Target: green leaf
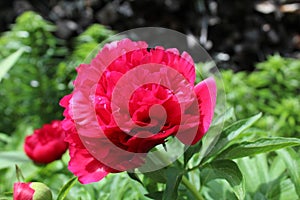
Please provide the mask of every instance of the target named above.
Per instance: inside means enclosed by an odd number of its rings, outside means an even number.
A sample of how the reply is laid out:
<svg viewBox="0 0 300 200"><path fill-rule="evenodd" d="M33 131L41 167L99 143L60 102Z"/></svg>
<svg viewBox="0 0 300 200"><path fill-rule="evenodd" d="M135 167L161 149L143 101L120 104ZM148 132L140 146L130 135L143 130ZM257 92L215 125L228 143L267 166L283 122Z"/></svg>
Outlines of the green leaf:
<svg viewBox="0 0 300 200"><path fill-rule="evenodd" d="M11 139L8 135L4 133L0 133L0 141L7 143L8 143L12 140Z"/></svg>
<svg viewBox="0 0 300 200"><path fill-rule="evenodd" d="M217 179L224 179L230 184L233 189L234 192L238 199L242 200L245 196L245 191L244 187L243 176L237 164L234 162L230 160L216 160L207 165L206 166L205 168L201 170L201 179L203 182L203 184L205 184L212 180Z"/></svg>
<svg viewBox="0 0 300 200"><path fill-rule="evenodd" d="M234 139L238 137L241 133L255 123L262 115L261 113L258 114L252 117L238 121L227 127L223 130L217 142L212 149L207 155L203 161L207 161L208 159L217 155L218 154L232 143Z"/></svg>
<svg viewBox="0 0 300 200"><path fill-rule="evenodd" d="M190 146L188 148L184 153L184 165L186 166L187 163L194 154L200 152L201 146L202 146L202 142L198 142L197 144Z"/></svg>
<svg viewBox="0 0 300 200"><path fill-rule="evenodd" d="M298 196L300 197L300 157L294 149L289 148L287 149L283 149L276 151L279 156L283 159L287 168L289 174L293 183L294 183Z"/></svg>
<svg viewBox="0 0 300 200"><path fill-rule="evenodd" d="M15 151L3 151L5 152L0 152L0 169L2 168L11 167L12 165L26 163L26 162L30 162L30 160L23 152Z"/></svg>
<svg viewBox="0 0 300 200"><path fill-rule="evenodd" d="M216 143L218 142L220 135L220 130L221 130L219 126L212 126L208 131L204 137L203 137L202 141L202 145L200 153L200 157L199 162L203 161L202 160L202 159L206 160L208 158L207 156L212 149L214 148Z"/></svg>
<svg viewBox="0 0 300 200"><path fill-rule="evenodd" d="M150 197L152 199L158 200L162 199L163 195L163 192L161 191L157 191L155 192L150 193L144 195L147 197Z"/></svg>
<svg viewBox="0 0 300 200"><path fill-rule="evenodd" d="M201 159L206 157L209 153L215 146L215 145L219 140L221 134L220 133L223 127L223 126L222 122L225 121L234 115L233 109L232 108L227 110L215 119L208 131L202 140L202 146L200 154L201 156L200 163L201 161Z"/></svg>
<svg viewBox="0 0 300 200"><path fill-rule="evenodd" d="M269 164L271 165L268 173L271 180L273 180L280 176L286 169L286 167L284 161L278 156L277 156L271 161L273 162Z"/></svg>
<svg viewBox="0 0 300 200"><path fill-rule="evenodd" d="M66 197L68 193L73 186L76 182L77 181L77 177L74 177L72 178L63 186L59 192L57 199L58 200L64 200Z"/></svg>
<svg viewBox="0 0 300 200"><path fill-rule="evenodd" d="M282 148L300 145L300 139L294 138L274 137L272 138L262 138L258 140L250 142L245 142L233 145L228 148L219 155L218 154L217 159L234 159L248 156L252 156L258 154L266 152L274 151Z"/></svg>
<svg viewBox="0 0 300 200"><path fill-rule="evenodd" d="M145 176L143 178L143 186L147 191L150 195L154 193L159 192L158 182L154 181L153 179L149 177L144 174Z"/></svg>
<svg viewBox="0 0 300 200"><path fill-rule="evenodd" d="M299 199L299 197L295 197L298 195L295 192L295 188L290 179L287 179L283 181L280 184L280 191L279 196L280 194L280 199L286 200L290 200Z"/></svg>
<svg viewBox="0 0 300 200"><path fill-rule="evenodd" d="M0 200L13 200L13 192L3 192L0 196Z"/></svg>
<svg viewBox="0 0 300 200"><path fill-rule="evenodd" d="M138 177L136 173L127 172L128 176L132 179L142 184L142 182L139 177Z"/></svg>
<svg viewBox="0 0 300 200"><path fill-rule="evenodd" d="M145 177L147 177L151 179L151 180L156 182L159 183L166 183L165 172L165 170L167 169L163 168L162 169L149 172L143 173Z"/></svg>
<svg viewBox="0 0 300 200"><path fill-rule="evenodd" d="M234 110L232 107L228 109L223 113L215 118L212 123L212 126L223 123L234 116Z"/></svg>
<svg viewBox="0 0 300 200"><path fill-rule="evenodd" d="M238 199L233 191L231 186L230 185L226 180L222 179L216 179L211 181L204 187L202 187L202 192L205 200L238 200ZM246 200L246 198L244 199Z"/></svg>
<svg viewBox="0 0 300 200"><path fill-rule="evenodd" d="M169 167L165 172L165 176L167 180L166 184L166 188L163 194L163 200L176 200L178 195L178 187L181 181L183 173L182 174L182 170L174 167Z"/></svg>
<svg viewBox="0 0 300 200"><path fill-rule="evenodd" d="M22 54L25 51L23 50L25 49L21 48L15 52L8 57L6 58L1 62L0 63L0 83L2 79L5 75L11 68L16 62Z"/></svg>
<svg viewBox="0 0 300 200"><path fill-rule="evenodd" d="M12 198L13 197L7 198L9 197L0 197L0 200L11 200Z"/></svg>
<svg viewBox="0 0 300 200"><path fill-rule="evenodd" d="M279 178L273 181L270 185L272 185L264 196L265 196L267 200L299 200L299 198L295 190L295 186L294 185L290 179L286 179L282 177L279 177Z"/></svg>
<svg viewBox="0 0 300 200"><path fill-rule="evenodd" d="M247 192L248 193L255 193L258 189L258 187L262 184L261 181L260 177L258 176L259 172L257 171L261 170L256 166L257 162L256 161L256 157L252 158L246 157L240 159L239 160L238 158L237 163L243 175L245 187L245 189Z"/></svg>

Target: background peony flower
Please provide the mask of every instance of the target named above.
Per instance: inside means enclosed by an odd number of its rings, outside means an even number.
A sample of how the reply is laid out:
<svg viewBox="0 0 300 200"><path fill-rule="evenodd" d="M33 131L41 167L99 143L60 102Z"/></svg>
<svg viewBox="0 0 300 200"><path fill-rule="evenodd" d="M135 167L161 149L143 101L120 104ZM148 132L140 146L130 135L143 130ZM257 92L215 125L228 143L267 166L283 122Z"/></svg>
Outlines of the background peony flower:
<svg viewBox="0 0 300 200"><path fill-rule="evenodd" d="M78 67L78 75L74 83L75 88L72 94L65 96L59 103L65 108L63 126L66 132L66 140L69 144L70 154L69 170L79 177L80 183L88 183L98 181L111 172L124 171L141 165L147 152L157 145L165 143L168 137L175 136L184 143L188 145L197 143L209 129L213 116L216 99L216 86L213 78L208 78L194 87L195 77L195 68L192 58L185 52L180 55L177 49L165 49L158 47L148 50L146 42L133 42L127 39L105 45L95 58L88 64L83 64ZM166 117L161 109L162 106L165 111ZM99 125L102 131L96 130ZM141 86L138 88L134 88L136 84ZM131 76L125 77L130 72ZM89 149L85 149L88 144ZM131 89L135 92L130 93Z"/></svg>
<svg viewBox="0 0 300 200"><path fill-rule="evenodd" d="M37 182L27 183L17 182L19 183L14 183L14 187L13 198L15 200L52 200L52 194L50 190L45 184Z"/></svg>
<svg viewBox="0 0 300 200"><path fill-rule="evenodd" d="M33 134L25 138L24 149L26 153L34 162L39 163L46 164L56 160L60 159L67 149L68 144L64 141L65 137L65 133L61 125L61 121L55 120L49 124L45 124L42 128L35 130Z"/></svg>

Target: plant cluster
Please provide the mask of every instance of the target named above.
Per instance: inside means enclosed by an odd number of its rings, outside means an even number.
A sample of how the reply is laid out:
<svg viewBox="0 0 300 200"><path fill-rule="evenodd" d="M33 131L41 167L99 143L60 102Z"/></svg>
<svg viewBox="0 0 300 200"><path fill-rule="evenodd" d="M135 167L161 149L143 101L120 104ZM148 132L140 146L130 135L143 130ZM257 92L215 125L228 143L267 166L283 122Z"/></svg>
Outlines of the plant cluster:
<svg viewBox="0 0 300 200"><path fill-rule="evenodd" d="M247 116L252 115L258 112L262 112L264 116L256 125L256 127L267 130L269 135L300 137L300 105L299 101L300 85L300 60L288 58L284 58L278 55L274 55L269 57L266 61L257 64L255 72L241 72L235 73L230 70L224 71L223 70L222 75L226 91L226 94L228 105L234 107L238 118L243 118Z"/></svg>

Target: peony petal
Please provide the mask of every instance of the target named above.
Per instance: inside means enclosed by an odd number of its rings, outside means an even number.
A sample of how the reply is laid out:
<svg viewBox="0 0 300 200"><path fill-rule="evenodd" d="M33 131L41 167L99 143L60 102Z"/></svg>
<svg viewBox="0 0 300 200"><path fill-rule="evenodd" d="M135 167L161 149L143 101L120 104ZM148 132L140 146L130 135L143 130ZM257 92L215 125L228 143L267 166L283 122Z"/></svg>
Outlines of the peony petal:
<svg viewBox="0 0 300 200"><path fill-rule="evenodd" d="M129 39L124 39L119 41L115 41L111 43L105 44L103 48L92 61L92 65L94 65L98 68L108 67L111 63L122 55L123 55L128 52L140 49L146 49L148 46L146 42L141 42L143 41L138 42L134 42ZM100 62L102 66L100 66L94 62L96 62L96 61Z"/></svg>
<svg viewBox="0 0 300 200"><path fill-rule="evenodd" d="M105 177L109 172L112 172L112 170L110 171L108 167L107 167L90 155L90 153L85 149L81 149L71 146L69 148L70 151L70 155L69 170L77 176L80 183L85 184L86 184L99 181Z"/></svg>
<svg viewBox="0 0 300 200"><path fill-rule="evenodd" d="M198 130L198 132L192 144L194 144L198 142L204 135L208 130L212 121L214 114L214 110L216 102L216 94L217 96L216 84L214 78L210 77L210 78L206 79L195 86L194 90L198 98L199 107L200 111L200 124Z"/></svg>
<svg viewBox="0 0 300 200"><path fill-rule="evenodd" d="M65 108L67 108L69 105L70 99L71 99L73 95L71 94L69 94L65 96L60 100L59 105Z"/></svg>
<svg viewBox="0 0 300 200"><path fill-rule="evenodd" d="M175 51L170 51L170 48L169 50L169 61L168 66L172 67L182 74L189 82L192 85L194 85L195 80L196 76L194 62L192 58L188 53L184 52L180 55Z"/></svg>
<svg viewBox="0 0 300 200"><path fill-rule="evenodd" d="M187 78L192 85L194 85L196 76L195 68L193 59L192 58L187 52L183 52L181 55L181 63L183 64L180 64L182 69L184 73L184 76L187 77Z"/></svg>
<svg viewBox="0 0 300 200"><path fill-rule="evenodd" d="M18 183L14 183L14 187L13 198L15 200L32 200L33 198L34 192L35 192L30 186L31 183L26 183L16 182Z"/></svg>

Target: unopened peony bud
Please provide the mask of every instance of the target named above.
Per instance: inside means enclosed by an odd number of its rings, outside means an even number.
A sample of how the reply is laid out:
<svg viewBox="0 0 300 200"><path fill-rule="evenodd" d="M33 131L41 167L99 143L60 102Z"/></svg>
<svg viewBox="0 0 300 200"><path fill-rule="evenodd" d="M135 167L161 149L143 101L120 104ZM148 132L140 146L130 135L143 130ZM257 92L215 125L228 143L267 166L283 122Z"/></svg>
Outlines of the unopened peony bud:
<svg viewBox="0 0 300 200"><path fill-rule="evenodd" d="M25 183L24 183L19 182L14 184L14 190L13 199L16 200L52 200L52 194L49 188L44 184L39 182Z"/></svg>

